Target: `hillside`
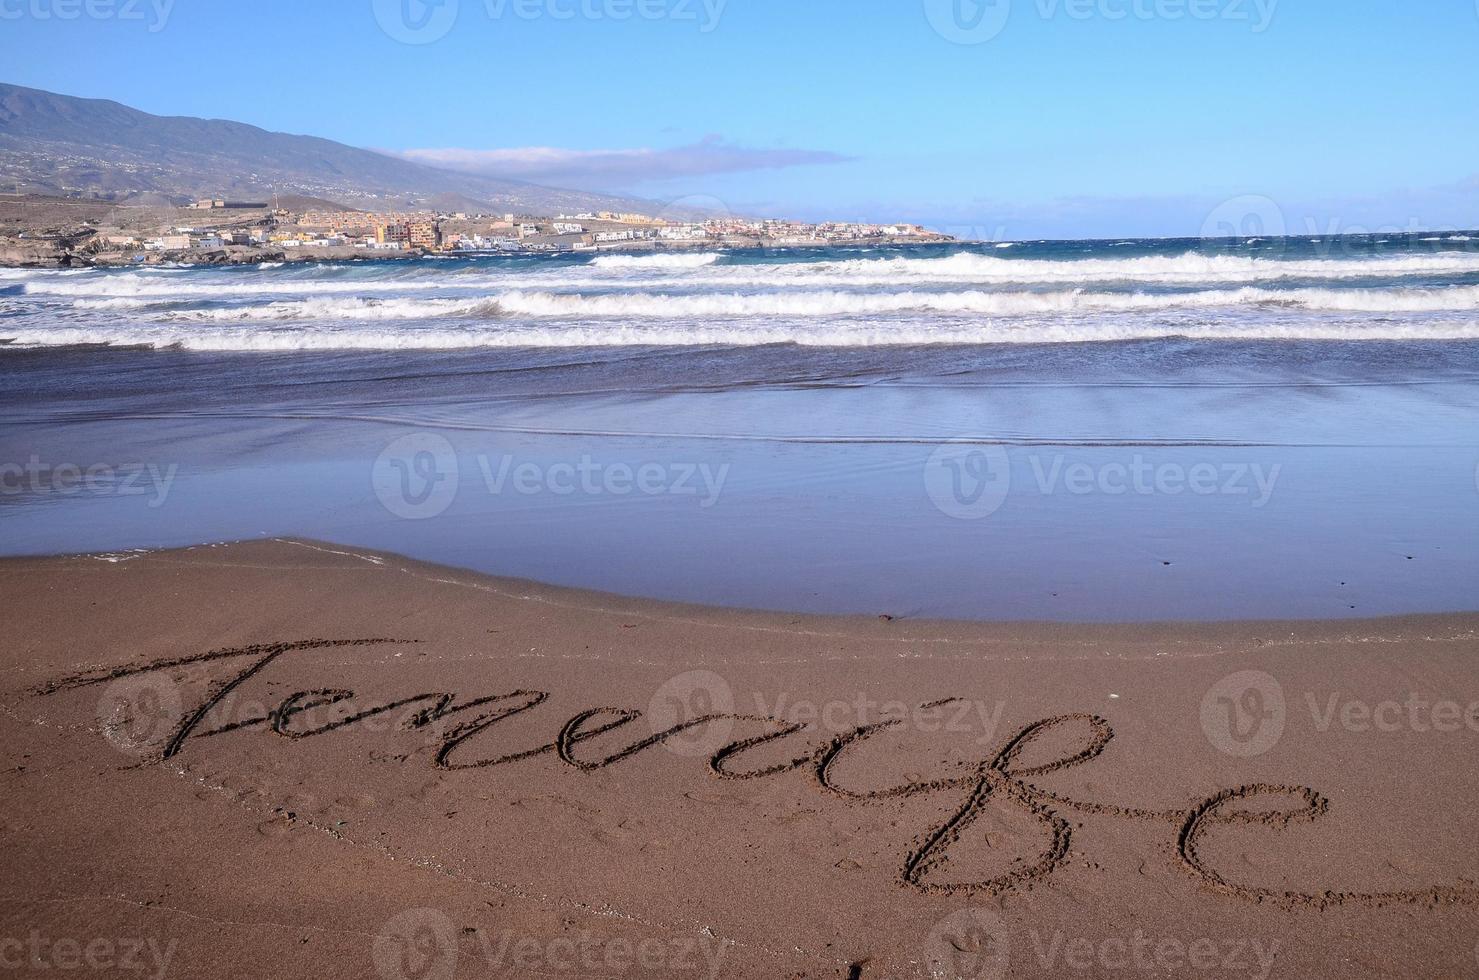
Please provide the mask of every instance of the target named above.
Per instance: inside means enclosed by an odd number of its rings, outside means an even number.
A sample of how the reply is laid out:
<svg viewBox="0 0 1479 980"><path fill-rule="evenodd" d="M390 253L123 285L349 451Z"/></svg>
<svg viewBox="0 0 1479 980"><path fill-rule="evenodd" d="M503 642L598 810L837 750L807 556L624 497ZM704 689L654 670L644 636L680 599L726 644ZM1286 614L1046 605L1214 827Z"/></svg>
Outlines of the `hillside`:
<svg viewBox="0 0 1479 980"><path fill-rule="evenodd" d="M179 201L201 197L268 199L273 192L336 200L355 207L415 206L440 198L477 203L495 211L535 213L594 210L656 210L649 202L447 171L316 137L273 132L228 120L157 116L109 100L83 99L0 83L0 192L118 197L141 194L162 194Z"/></svg>

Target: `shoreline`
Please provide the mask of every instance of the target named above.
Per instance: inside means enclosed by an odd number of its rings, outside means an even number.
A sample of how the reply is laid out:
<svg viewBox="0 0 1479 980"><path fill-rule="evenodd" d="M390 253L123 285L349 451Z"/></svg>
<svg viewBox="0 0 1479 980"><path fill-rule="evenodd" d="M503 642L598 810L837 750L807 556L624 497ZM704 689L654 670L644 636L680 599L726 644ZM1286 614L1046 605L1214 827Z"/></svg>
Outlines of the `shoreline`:
<svg viewBox="0 0 1479 980"><path fill-rule="evenodd" d="M750 242L654 242L622 243L581 248L535 248L514 251L434 250L414 248L401 250L356 248L352 246L307 246L288 248L265 246L230 246L214 249L178 249L141 253L134 249L128 252L85 254L58 247L0 246L0 269L115 269L169 266L213 267L258 265L265 263L302 264L347 262L412 261L428 258L469 258L490 256L527 257L565 255L638 254L728 250L803 251L822 247L849 248L882 246L895 247L916 247L978 244L970 241L945 238L925 239L903 238L820 241L813 244ZM133 257L144 254L144 262Z"/></svg>
<svg viewBox="0 0 1479 980"><path fill-rule="evenodd" d="M1479 914L1478 779L1471 762L1479 727L1478 614L1314 623L1112 625L935 622L759 613L656 602L531 584L315 542L279 540L207 546L130 556L0 559L0 579L18 638L3 659L7 819L19 864L0 909L48 935L134 936L190 976L227 960L298 974L388 977L411 941L446 977L538 971L576 975L850 978L1096 974L1117 969L1246 977L1347 975L1353 960L1372 973L1457 974L1472 971Z"/></svg>
<svg viewBox="0 0 1479 980"><path fill-rule="evenodd" d="M388 549L358 545L305 535L275 535L259 537L95 551L63 551L0 555L0 567L10 563L92 561L122 563L158 555L199 552L205 549L281 546L301 548L355 559L377 566L392 565L419 570L452 581L458 578L496 583L501 590L558 598L574 597L584 604L602 606L651 606L663 611L681 610L691 615L720 614L767 619L802 620L853 625L876 622L939 631L1071 631L1122 632L1132 637L1182 629L1223 633L1230 639L1247 639L1277 631L1326 630L1336 631L1364 627L1474 621L1479 626L1479 607L1375 614L1367 616L1248 616L1228 618L1094 619L1052 619L976 618L903 614L886 610L875 612L816 611L798 608L714 604L706 601L676 599L554 582L532 577L484 572L474 567L423 558Z"/></svg>
<svg viewBox="0 0 1479 980"><path fill-rule="evenodd" d="M302 350L300 320L282 320L258 353L211 341L215 325L140 326L136 337L97 313L98 334L36 339L123 340L181 350L14 349L7 359L13 442L29 446L0 470L13 527L7 552L38 554L169 546L292 535L328 539L499 575L676 600L740 607L978 620L1186 621L1348 618L1471 609L1478 555L1452 544L1476 525L1474 474L1479 448L1459 441L1474 392L1474 344L1410 347L1192 343L1015 348L736 346L731 347L382 349L379 323L364 321L369 349ZM417 447L434 449L441 492L412 500L396 474ZM957 496L952 471L981 458L1000 476L973 502ZM81 274L57 283L59 308L90 288ZM673 388L662 364L695 365L686 384ZM203 272L198 294L231 277ZM364 391L376 408L357 409L345 399Z"/></svg>

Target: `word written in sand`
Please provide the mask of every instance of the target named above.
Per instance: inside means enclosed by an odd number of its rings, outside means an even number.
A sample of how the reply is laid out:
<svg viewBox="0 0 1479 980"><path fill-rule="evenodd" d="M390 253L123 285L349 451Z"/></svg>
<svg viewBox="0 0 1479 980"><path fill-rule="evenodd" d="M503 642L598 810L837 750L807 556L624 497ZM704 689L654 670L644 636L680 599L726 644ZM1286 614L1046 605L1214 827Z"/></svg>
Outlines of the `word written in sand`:
<svg viewBox="0 0 1479 980"><path fill-rule="evenodd" d="M1006 894L1039 884L1064 865L1073 830L1063 811L1162 823L1174 829L1174 851L1180 867L1213 892L1248 900L1321 908L1344 905L1479 903L1479 890L1462 885L1388 891L1291 891L1237 883L1209 864L1201 845L1220 826L1239 824L1277 828L1316 821L1328 812L1329 802L1312 788L1259 783L1224 789L1181 808L1143 809L1070 798L1036 786L1034 779L1087 764L1102 754L1114 735L1108 721L1096 715L1075 713L1041 719L1014 733L995 753L980 759L963 775L907 782L885 789L856 790L844 785L837 775L840 762L900 723L899 718L860 726L809 746L787 761L759 768L739 768L744 756L756 748L803 736L808 726L768 716L728 713L701 714L630 742L610 754L587 757L581 746L600 736L620 730L644 717L636 708L588 707L563 722L552 742L504 755L475 755L471 740L506 720L535 710L552 696L546 691L518 689L462 700L453 692L421 693L342 713L321 724L304 723L309 714L354 700L354 690L331 688L296 691L263 714L214 727L205 724L213 709L241 685L268 672L280 659L332 648L413 641L382 639L325 640L315 639L224 649L61 679L38 690L44 695L130 677L161 674L218 662L240 662L235 674L210 684L196 705L184 707L157 757L162 761L180 754L192 740L255 728L292 740L307 739L393 714L402 715L405 729L437 732L432 765L446 772L509 766L544 757L586 773L606 769L697 728L741 721L764 729L758 734L722 745L707 761L713 777L728 780L755 780L801 771L825 794L857 802L949 793L958 800L949 816L919 837L898 871L899 884L925 892ZM952 850L989 806L1014 807L1037 823L1048 843L1035 858L995 877L971 881L942 881ZM1076 729L1083 735L1077 750L1041 764L1024 762L1034 744L1046 737L1060 741ZM948 698L921 705L928 710L956 702ZM1285 808L1270 808L1271 801L1284 801Z"/></svg>

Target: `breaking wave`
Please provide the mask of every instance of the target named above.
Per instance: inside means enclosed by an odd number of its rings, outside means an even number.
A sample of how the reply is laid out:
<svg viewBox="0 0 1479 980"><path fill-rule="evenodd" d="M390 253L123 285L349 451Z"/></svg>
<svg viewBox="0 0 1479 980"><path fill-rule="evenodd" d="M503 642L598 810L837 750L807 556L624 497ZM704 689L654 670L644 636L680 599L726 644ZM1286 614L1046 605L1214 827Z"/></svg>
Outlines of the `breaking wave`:
<svg viewBox="0 0 1479 980"><path fill-rule="evenodd" d="M966 252L940 258L884 258L767 266L725 266L715 270L716 274L762 283L845 281L859 286L915 281L1018 283L1140 282L1161 284L1244 283L1293 279L1340 279L1459 275L1479 272L1479 254L1467 253L1351 259L1289 260L1201 254L1193 252L1177 256L1150 256L1141 258L1053 260L1005 258Z"/></svg>
<svg viewBox="0 0 1479 980"><path fill-rule="evenodd" d="M659 254L601 256L594 258L590 264L597 268L620 269L682 269L699 268L715 264L722 257L721 253L661 253Z"/></svg>
<svg viewBox="0 0 1479 980"><path fill-rule="evenodd" d="M1479 340L1479 253L1471 251L1318 251L1311 242L1271 257L1259 247L1243 253L1141 252L1157 246L1129 241L1098 243L1000 243L971 250L827 249L501 257L495 259L319 265L88 270L0 270L0 347L107 344L243 350L725 345L796 344L841 346L1090 342L1161 338L1359 340Z"/></svg>
<svg viewBox="0 0 1479 980"><path fill-rule="evenodd" d="M1199 254L1118 259L1043 260L964 253L932 258L857 258L804 262L720 262L725 256L713 253L600 256L585 264L506 268L471 266L448 270L405 265L373 271L326 267L216 274L216 281L202 281L201 274L185 270L107 272L86 270L64 274L0 276L21 285L25 295L78 297L201 297L429 292L495 288L572 289L618 289L625 285L652 288L695 289L772 288L776 289L945 286L1075 285L1224 286L1286 281L1394 280L1479 275L1479 253L1457 252L1341 260L1287 260Z"/></svg>
<svg viewBox="0 0 1479 980"><path fill-rule="evenodd" d="M470 348L648 346L754 346L780 344L828 347L1086 343L1181 338L1215 340L1479 340L1479 322L1378 323L1329 321L1256 325L1244 322L1187 322L1170 324L1107 318L1077 323L1042 321L1015 324L1009 321L908 323L821 321L808 324L703 324L623 323L547 326L478 324L462 327L378 327L362 324L338 327L320 322L272 328L237 326L132 325L113 328L41 328L14 338L19 346L103 345L171 347L202 351L373 350L438 350Z"/></svg>
<svg viewBox="0 0 1479 980"><path fill-rule="evenodd" d="M1237 289L1155 294L1071 291L1041 292L994 292L984 291L869 293L836 291L746 294L726 293L675 295L641 293L594 295L512 292L495 297L501 311L533 316L681 318L706 317L821 317L919 312L1000 316L1272 305L1315 310L1377 312L1429 312L1479 309L1479 286L1447 289L1367 290L1298 289L1277 291L1251 287Z"/></svg>
<svg viewBox="0 0 1479 980"><path fill-rule="evenodd" d="M1433 313L1479 311L1479 286L1438 289L1341 290L1329 289L1273 290L1255 287L1170 293L1061 291L1045 292L996 292L977 290L943 292L911 291L892 293L833 291L761 293L705 293L678 295L655 293L586 294L516 291L454 299L415 297L321 297L253 305L181 308L181 303L122 298L73 301L73 309L148 311L160 319L210 321L316 319L405 320L468 317L691 319L822 318L919 313L944 315L1010 317L1251 307L1269 307L1314 311L1377 313Z"/></svg>

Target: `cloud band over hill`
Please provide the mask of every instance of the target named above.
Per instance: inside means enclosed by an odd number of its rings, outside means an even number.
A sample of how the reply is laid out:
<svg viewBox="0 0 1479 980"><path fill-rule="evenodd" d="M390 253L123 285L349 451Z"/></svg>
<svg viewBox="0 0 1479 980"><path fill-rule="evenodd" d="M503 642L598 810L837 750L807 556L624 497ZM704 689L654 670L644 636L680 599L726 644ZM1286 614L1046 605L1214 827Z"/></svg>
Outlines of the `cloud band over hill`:
<svg viewBox="0 0 1479 980"><path fill-rule="evenodd" d="M834 152L808 149L744 147L712 134L692 144L662 149L650 148L581 150L550 147L526 147L495 149L427 148L402 150L401 157L440 168L508 179L554 182L572 186L607 188L625 187L647 181L846 162L852 158Z"/></svg>

